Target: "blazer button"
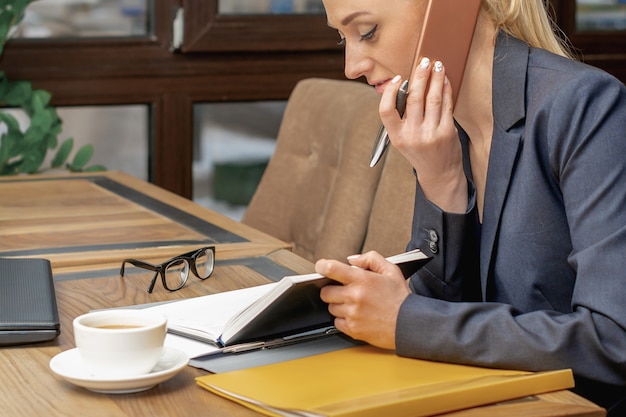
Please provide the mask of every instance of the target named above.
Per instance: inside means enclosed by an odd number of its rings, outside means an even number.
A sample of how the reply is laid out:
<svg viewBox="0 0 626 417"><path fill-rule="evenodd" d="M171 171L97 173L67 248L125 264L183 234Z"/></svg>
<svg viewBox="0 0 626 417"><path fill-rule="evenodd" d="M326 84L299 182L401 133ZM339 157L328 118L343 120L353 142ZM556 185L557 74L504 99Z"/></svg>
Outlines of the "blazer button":
<svg viewBox="0 0 626 417"><path fill-rule="evenodd" d="M438 236L437 232L433 229L428 229L429 239L433 242L437 243L439 239Z"/></svg>
<svg viewBox="0 0 626 417"><path fill-rule="evenodd" d="M430 251L434 254L438 253L438 245L437 243L433 241L429 241L429 247Z"/></svg>

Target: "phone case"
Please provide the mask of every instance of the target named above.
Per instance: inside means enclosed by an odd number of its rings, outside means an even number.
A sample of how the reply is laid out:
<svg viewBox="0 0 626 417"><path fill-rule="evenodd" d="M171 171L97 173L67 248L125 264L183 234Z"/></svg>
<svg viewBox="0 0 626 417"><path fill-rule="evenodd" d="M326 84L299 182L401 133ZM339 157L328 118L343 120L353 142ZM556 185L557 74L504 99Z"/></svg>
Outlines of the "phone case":
<svg viewBox="0 0 626 417"><path fill-rule="evenodd" d="M425 18L415 55L415 66L419 63L422 57L428 57L432 62L441 61L446 69L446 74L451 83L453 91L453 102L455 103L460 88L480 6L481 0L428 0L426 7Z"/></svg>

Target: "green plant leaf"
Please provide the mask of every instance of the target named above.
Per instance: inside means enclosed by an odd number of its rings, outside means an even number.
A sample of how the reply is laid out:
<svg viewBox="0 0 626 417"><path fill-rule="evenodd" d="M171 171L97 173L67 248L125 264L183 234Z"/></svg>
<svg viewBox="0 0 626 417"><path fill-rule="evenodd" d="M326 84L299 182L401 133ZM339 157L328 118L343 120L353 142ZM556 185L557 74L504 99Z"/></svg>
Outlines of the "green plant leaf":
<svg viewBox="0 0 626 417"><path fill-rule="evenodd" d="M17 25L23 18L25 8L34 0L11 0L8 5L6 0L1 3L2 9L2 17L0 20L0 55L2 54L4 45L13 27Z"/></svg>
<svg viewBox="0 0 626 417"><path fill-rule="evenodd" d="M12 115L8 113L6 113L0 112L0 122L2 122L6 124L9 130L13 129L18 130L20 130L19 124L16 118Z"/></svg>
<svg viewBox="0 0 626 417"><path fill-rule="evenodd" d="M3 164L1 172L2 172L2 175L14 175L18 173L17 168L21 162L21 159L16 159L18 160L13 160L8 162L5 164Z"/></svg>
<svg viewBox="0 0 626 417"><path fill-rule="evenodd" d="M26 81L10 81L5 95L4 96L4 101L7 106L22 106L27 103L31 95L32 90L30 82Z"/></svg>
<svg viewBox="0 0 626 417"><path fill-rule="evenodd" d="M31 124L28 129L24 133L23 137L21 141L25 152L32 148L38 148L45 147L44 138L44 132L40 127L35 124Z"/></svg>
<svg viewBox="0 0 626 417"><path fill-rule="evenodd" d="M93 165L89 167L88 166L85 170L84 168L84 172L99 172L106 171L107 169L105 166L101 165Z"/></svg>
<svg viewBox="0 0 626 417"><path fill-rule="evenodd" d="M56 148L58 144L58 136L62 130L62 125L61 121L58 117L55 112L56 119L54 120L52 125L46 133L44 138L44 142L46 143L48 148L51 150Z"/></svg>
<svg viewBox="0 0 626 417"><path fill-rule="evenodd" d="M19 147L23 134L17 121L11 114L0 112L0 122L4 123L6 127L6 132L2 135L0 145L0 159L3 163L16 156L19 154Z"/></svg>
<svg viewBox="0 0 626 417"><path fill-rule="evenodd" d="M2 166L6 165L10 158L11 151L13 146L12 140L7 135L3 135L1 143L0 141L0 166Z"/></svg>
<svg viewBox="0 0 626 417"><path fill-rule="evenodd" d="M43 162L45 156L45 152L42 152L37 149L30 149L28 153L25 153L21 163L18 168L19 173L26 173L31 174L36 173Z"/></svg>
<svg viewBox="0 0 626 417"><path fill-rule="evenodd" d="M75 155L73 160L69 167L72 172L81 171L86 164L88 163L92 156L94 150L93 145L87 144L80 148Z"/></svg>
<svg viewBox="0 0 626 417"><path fill-rule="evenodd" d="M47 132L51 129L56 118L55 112L48 109L42 109L38 111L34 111L31 115L31 127L39 129L44 132Z"/></svg>
<svg viewBox="0 0 626 417"><path fill-rule="evenodd" d="M39 89L33 91L33 100L37 100L37 101L41 106L43 108L48 107L50 103L51 99L51 94L47 91L45 90Z"/></svg>
<svg viewBox="0 0 626 417"><path fill-rule="evenodd" d="M62 122L51 102L51 95L47 90L34 89L30 81L24 80L10 81L4 72L0 70L0 107L18 107L31 119L24 133L20 128L19 124L13 116L0 110L0 125L4 124L3 133L0 137L0 175L14 175L20 173L32 173L39 172L49 150L54 151L59 144L58 137L62 131ZM107 169L100 164L84 168L93 155L93 145L87 145L78 150L71 163L67 163L73 148L73 139L67 139L58 148L51 163L52 168L64 167L71 171L101 171ZM24 11L33 0L0 0L0 58L7 38L23 17Z"/></svg>
<svg viewBox="0 0 626 417"><path fill-rule="evenodd" d="M69 138L63 142L59 148L51 164L52 168L57 168L62 167L70 154L73 147L74 142L74 138Z"/></svg>

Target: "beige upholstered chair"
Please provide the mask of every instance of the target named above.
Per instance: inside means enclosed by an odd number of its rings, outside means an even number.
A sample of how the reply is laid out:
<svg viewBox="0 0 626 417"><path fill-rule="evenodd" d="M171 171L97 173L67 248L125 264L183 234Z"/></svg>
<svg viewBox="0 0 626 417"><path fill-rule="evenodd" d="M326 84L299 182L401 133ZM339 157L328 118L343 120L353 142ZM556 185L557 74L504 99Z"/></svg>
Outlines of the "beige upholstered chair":
<svg viewBox="0 0 626 417"><path fill-rule="evenodd" d="M383 169L372 204L366 237L363 245L362 252L375 250L386 256L390 256L404 251L411 237L411 226L413 214L416 181L411 164L394 148L390 146L385 157Z"/></svg>
<svg viewBox="0 0 626 417"><path fill-rule="evenodd" d="M307 79L298 83L289 98L278 135L276 148L242 221L291 244L294 252L312 261L322 258L343 259L347 256L364 250L375 249L386 255L403 251L410 236L414 189L414 177L410 166L393 148L375 168L369 168L370 151L380 124L378 113L379 96L368 86L359 82L322 79Z"/></svg>

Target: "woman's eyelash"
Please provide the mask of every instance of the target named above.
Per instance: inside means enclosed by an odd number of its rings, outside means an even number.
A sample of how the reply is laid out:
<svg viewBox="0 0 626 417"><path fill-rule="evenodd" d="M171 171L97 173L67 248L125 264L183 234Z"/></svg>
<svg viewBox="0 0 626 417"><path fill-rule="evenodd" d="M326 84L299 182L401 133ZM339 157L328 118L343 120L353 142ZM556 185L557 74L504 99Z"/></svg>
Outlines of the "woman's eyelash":
<svg viewBox="0 0 626 417"><path fill-rule="evenodd" d="M375 34L377 30L377 25L375 25L371 30L366 33L362 35L360 35L360 40L368 40L372 38ZM338 43L339 46L345 46L346 44L346 39L345 37L341 37L339 42Z"/></svg>
<svg viewBox="0 0 626 417"><path fill-rule="evenodd" d="M368 40L372 38L376 32L377 30L377 25L375 25L371 30L361 36L361 40Z"/></svg>

